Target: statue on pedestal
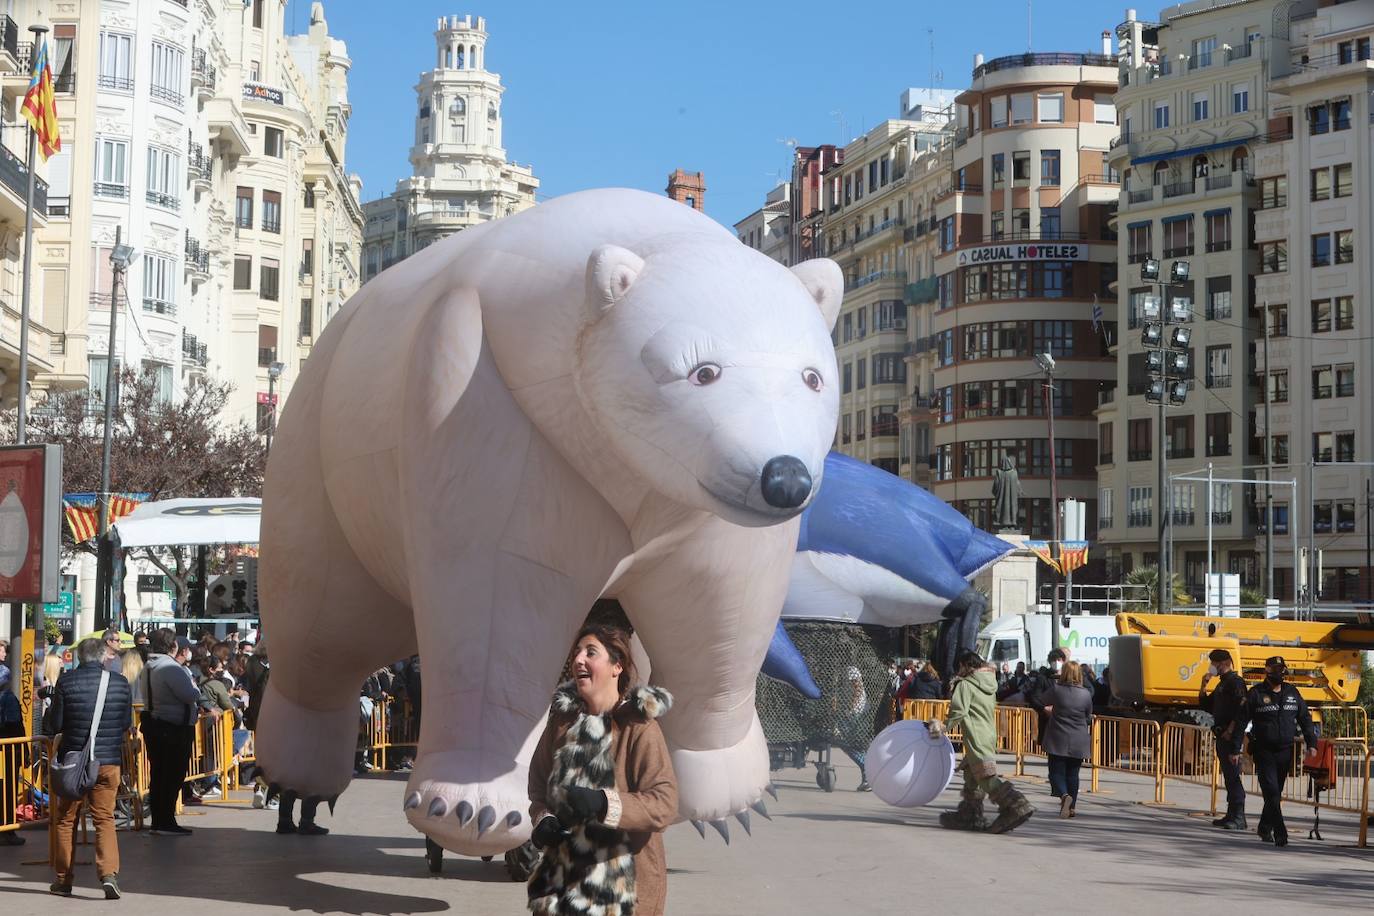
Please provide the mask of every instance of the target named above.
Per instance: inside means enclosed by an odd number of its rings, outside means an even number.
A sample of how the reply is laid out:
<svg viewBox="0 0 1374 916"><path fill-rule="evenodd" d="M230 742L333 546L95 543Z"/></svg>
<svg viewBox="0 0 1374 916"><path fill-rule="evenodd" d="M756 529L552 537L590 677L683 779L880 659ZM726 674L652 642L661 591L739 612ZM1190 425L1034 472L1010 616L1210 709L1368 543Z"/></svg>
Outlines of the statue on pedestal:
<svg viewBox="0 0 1374 916"><path fill-rule="evenodd" d="M1004 454L999 467L993 474L992 493L993 504L992 515L994 525L1001 530L1019 531L1018 511L1022 490L1020 485L1018 472L1011 457Z"/></svg>

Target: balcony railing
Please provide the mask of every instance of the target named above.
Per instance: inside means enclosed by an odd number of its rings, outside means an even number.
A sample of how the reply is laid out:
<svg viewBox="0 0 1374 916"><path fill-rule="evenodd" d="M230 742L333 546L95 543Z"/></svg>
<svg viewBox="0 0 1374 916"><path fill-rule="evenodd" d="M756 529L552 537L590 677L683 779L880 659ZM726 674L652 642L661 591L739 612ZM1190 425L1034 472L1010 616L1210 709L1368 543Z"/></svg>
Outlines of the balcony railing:
<svg viewBox="0 0 1374 916"><path fill-rule="evenodd" d="M19 31L17 24L10 16L4 15L0 20L0 49L8 53L18 61L20 58L18 37Z"/></svg>
<svg viewBox="0 0 1374 916"><path fill-rule="evenodd" d="M1194 448L1190 446L1184 447L1168 448L1166 456L1170 459L1190 459L1194 457Z"/></svg>
<svg viewBox="0 0 1374 916"><path fill-rule="evenodd" d="M1152 454L1152 449L1128 449L1128 461L1146 461L1151 460Z"/></svg>
<svg viewBox="0 0 1374 916"><path fill-rule="evenodd" d="M261 227L263 231L275 233L281 233L281 221L280 217L271 218L263 216Z"/></svg>
<svg viewBox="0 0 1374 916"><path fill-rule="evenodd" d="M1186 257L1193 255L1194 246L1191 244L1178 247L1166 247L1163 251L1163 258L1168 259Z"/></svg>
<svg viewBox="0 0 1374 916"><path fill-rule="evenodd" d="M1224 374L1216 373L1209 373L1207 379L1207 388L1227 388L1231 387L1232 381L1232 375L1229 373Z"/></svg>
<svg viewBox="0 0 1374 916"><path fill-rule="evenodd" d="M1195 511L1191 509L1172 509L1171 514L1172 525L1190 526L1195 524Z"/></svg>
<svg viewBox="0 0 1374 916"><path fill-rule="evenodd" d="M175 303L158 298L145 296L143 300L143 309L145 312L167 316L171 317L176 315L177 311L177 307Z"/></svg>
<svg viewBox="0 0 1374 916"><path fill-rule="evenodd" d="M179 91L154 84L150 88L150 96L155 99L165 102L178 108L182 108L184 104L184 95Z"/></svg>
<svg viewBox="0 0 1374 916"><path fill-rule="evenodd" d="M0 145L0 181L22 200L27 196L28 170L22 160L6 146ZM40 179L35 179L34 206L36 212L42 216L47 216L47 204L48 184Z"/></svg>
<svg viewBox="0 0 1374 916"><path fill-rule="evenodd" d="M208 88L214 88L216 81L216 68L208 62L206 50L202 48L194 50L191 67L191 76L193 81L197 81Z"/></svg>
<svg viewBox="0 0 1374 916"><path fill-rule="evenodd" d="M1209 253L1227 251L1231 249L1231 239L1212 241L1206 243L1206 251Z"/></svg>
<svg viewBox="0 0 1374 916"><path fill-rule="evenodd" d="M1153 527L1152 512L1147 511L1145 512L1134 512L1128 513L1127 520L1128 527Z"/></svg>
<svg viewBox="0 0 1374 916"><path fill-rule="evenodd" d="M1185 182L1165 184L1163 195L1165 199L1194 193L1196 189L1196 181Z"/></svg>
<svg viewBox="0 0 1374 916"><path fill-rule="evenodd" d="M864 276L855 278L846 284L846 290L858 289L871 284L884 281L891 282L905 282L907 274L903 271L887 270L878 270Z"/></svg>
<svg viewBox="0 0 1374 916"><path fill-rule="evenodd" d="M175 210L179 209L179 199L173 195L162 192L151 190L146 191L146 198L147 202L170 210Z"/></svg>
<svg viewBox="0 0 1374 916"><path fill-rule="evenodd" d="M102 182L98 181L94 183L93 191L96 196L113 198L118 199L127 199L129 195L129 189L127 185L114 183Z"/></svg>
<svg viewBox="0 0 1374 916"><path fill-rule="evenodd" d="M135 86L135 82L133 77L109 75L101 73L98 77L97 83L99 89L132 92Z"/></svg>
<svg viewBox="0 0 1374 916"><path fill-rule="evenodd" d="M1211 520L1213 524L1220 525L1227 525L1232 524L1233 514L1230 510L1225 511L1213 511L1211 514Z"/></svg>
<svg viewBox="0 0 1374 916"><path fill-rule="evenodd" d="M972 77L975 81L988 74L1000 71L1026 67L1055 66L1094 67L1117 68L1117 58L1113 55L1094 53L1066 53L1042 52L1010 55L987 61L975 68Z"/></svg>
<svg viewBox="0 0 1374 916"><path fill-rule="evenodd" d="M69 70L58 74L53 74L53 88L55 93L60 94L69 94L74 92L76 87L76 75L74 71Z"/></svg>
<svg viewBox="0 0 1374 916"><path fill-rule="evenodd" d="M1128 203L1135 204L1146 203L1152 201L1154 196L1154 187L1132 190L1128 191Z"/></svg>

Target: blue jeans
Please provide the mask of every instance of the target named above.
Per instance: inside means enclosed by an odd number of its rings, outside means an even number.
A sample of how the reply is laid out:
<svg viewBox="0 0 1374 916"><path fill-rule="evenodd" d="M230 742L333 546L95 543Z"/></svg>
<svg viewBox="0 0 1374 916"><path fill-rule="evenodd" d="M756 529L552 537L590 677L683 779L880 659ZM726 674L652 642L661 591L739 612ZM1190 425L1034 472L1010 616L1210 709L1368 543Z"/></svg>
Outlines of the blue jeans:
<svg viewBox="0 0 1374 916"><path fill-rule="evenodd" d="M1049 755L1049 776L1051 787L1051 794L1055 797L1069 796L1075 806L1079 793L1079 775L1082 763L1081 759L1074 757L1055 755Z"/></svg>

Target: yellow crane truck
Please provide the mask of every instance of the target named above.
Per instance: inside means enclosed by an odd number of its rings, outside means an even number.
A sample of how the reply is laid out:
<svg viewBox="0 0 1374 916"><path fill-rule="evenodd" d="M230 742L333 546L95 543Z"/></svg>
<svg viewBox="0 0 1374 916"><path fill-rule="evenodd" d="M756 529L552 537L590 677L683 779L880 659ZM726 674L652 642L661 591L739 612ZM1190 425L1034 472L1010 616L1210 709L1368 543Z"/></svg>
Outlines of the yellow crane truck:
<svg viewBox="0 0 1374 916"><path fill-rule="evenodd" d="M1289 667L1287 680L1297 688L1311 707L1354 703L1360 687L1362 651L1374 650L1374 625L1363 622L1350 623L1141 613L1116 614L1117 636L1110 639L1109 652L1112 693L1116 702L1138 709L1170 710L1196 707L1202 677L1209 665L1208 653L1217 648L1226 649L1249 686L1263 681L1265 658L1281 654Z"/></svg>

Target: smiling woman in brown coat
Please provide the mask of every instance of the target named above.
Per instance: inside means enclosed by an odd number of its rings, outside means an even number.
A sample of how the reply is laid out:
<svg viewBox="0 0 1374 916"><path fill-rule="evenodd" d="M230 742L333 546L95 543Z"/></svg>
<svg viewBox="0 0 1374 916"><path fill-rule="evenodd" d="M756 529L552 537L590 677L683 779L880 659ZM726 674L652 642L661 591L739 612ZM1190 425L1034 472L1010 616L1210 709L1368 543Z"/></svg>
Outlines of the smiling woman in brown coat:
<svg viewBox="0 0 1374 916"><path fill-rule="evenodd" d="M634 677L628 634L617 628L593 625L580 631L569 662L573 677L556 690L548 722L530 762L529 787L534 842L544 854L529 880L529 909L540 916L587 912L592 906L609 916L661 916L665 909L667 873L662 832L677 818L677 787L667 747L656 719L671 708L671 696L659 687L632 688Z"/></svg>

